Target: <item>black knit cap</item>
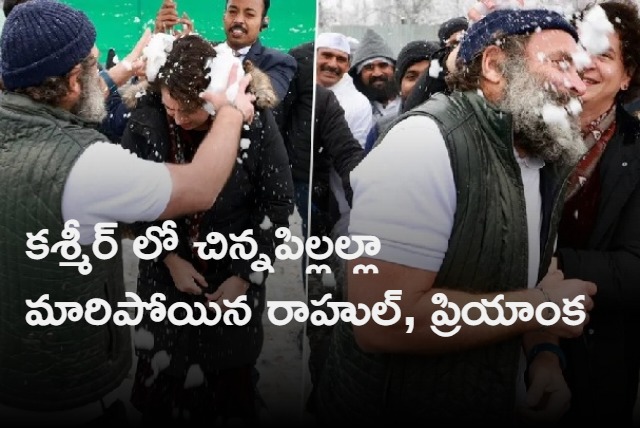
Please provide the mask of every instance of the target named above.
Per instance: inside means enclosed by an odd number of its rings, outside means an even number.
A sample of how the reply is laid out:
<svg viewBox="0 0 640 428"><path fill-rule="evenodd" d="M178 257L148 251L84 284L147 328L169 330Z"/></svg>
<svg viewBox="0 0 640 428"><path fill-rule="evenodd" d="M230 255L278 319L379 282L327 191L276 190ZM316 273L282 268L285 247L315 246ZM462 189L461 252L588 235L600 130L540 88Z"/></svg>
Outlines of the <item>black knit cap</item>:
<svg viewBox="0 0 640 428"><path fill-rule="evenodd" d="M9 15L4 25L1 37L0 48L2 60L1 66L3 83L8 90L37 86L49 77L63 76L90 54L96 39L96 32L93 25L84 13L54 0L34 0L16 6Z"/></svg>
<svg viewBox="0 0 640 428"><path fill-rule="evenodd" d="M430 60L432 55L440 48L439 42L434 41L417 40L408 43L403 47L398 55L396 64L395 75L395 80L399 85L408 68L415 63L424 60Z"/></svg>
<svg viewBox="0 0 640 428"><path fill-rule="evenodd" d="M454 34L460 31L468 29L469 24L468 20L464 17L456 17L444 22L439 28L438 33L438 38L443 46L449 38Z"/></svg>

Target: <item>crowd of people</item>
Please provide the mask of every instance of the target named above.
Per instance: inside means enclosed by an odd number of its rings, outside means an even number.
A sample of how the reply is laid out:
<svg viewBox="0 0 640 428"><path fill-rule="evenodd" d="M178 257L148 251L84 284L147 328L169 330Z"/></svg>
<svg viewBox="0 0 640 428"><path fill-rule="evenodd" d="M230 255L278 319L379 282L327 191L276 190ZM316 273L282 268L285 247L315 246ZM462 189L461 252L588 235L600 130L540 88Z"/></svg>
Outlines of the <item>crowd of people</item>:
<svg viewBox="0 0 640 428"><path fill-rule="evenodd" d="M396 55L382 36L369 28L360 39L337 32L324 32L286 52L262 46L260 34L269 27L270 0L226 0L223 15L225 41L205 40L173 0L160 2L153 31L146 30L130 53L116 64L99 64L95 27L83 12L55 0L3 0L5 22L0 41L0 220L0 419L26 425L126 425L125 405L112 395L131 370L135 372L129 399L144 425L162 423L259 426L261 402L257 361L263 348L266 288L279 286L251 269L255 259L203 259L195 244L213 231L229 238L250 230L262 253L275 260L279 226L287 227L294 209L301 215L304 237L376 236L382 245L378 254L347 261L332 255L327 261L335 281L306 267L323 261L303 258L300 268L309 303L330 292L333 300L373 306L390 290L401 290L400 312L416 321L412 333L403 322L387 326L371 321L359 326L340 320L334 327L306 323L312 388L303 408L319 425L417 423L539 426L560 423L633 424L640 375L640 343L635 336L640 273L640 118L634 110L640 99L640 16L636 3L626 0L603 0L569 16L516 2L481 1L464 16L450 18L439 27L437 40L410 40ZM133 343L129 326L75 322L52 328L26 325L24 301L48 294L52 302L86 302L99 297L114 306L126 300L121 256L102 260L88 251L93 269L89 275L59 268L64 255L52 252L42 260L32 260L24 250L27 234L46 229L50 237L60 237L69 220L78 220L78 243L91 249L97 223L119 223L115 238L141 236L167 218L176 221L176 248L139 263L136 293L144 302L162 292L168 305L220 304L245 296L253 315L245 326L172 325L146 312L132 334L152 339ZM504 324L461 325L457 334L443 337L430 328L437 310L493 300L508 315L510 304L561 305L582 298L584 318L576 324L562 318L550 326L534 316ZM154 72L149 46L161 36L170 46ZM353 267L374 264L378 272L355 273ZM213 79L226 81L222 88L210 89Z"/></svg>

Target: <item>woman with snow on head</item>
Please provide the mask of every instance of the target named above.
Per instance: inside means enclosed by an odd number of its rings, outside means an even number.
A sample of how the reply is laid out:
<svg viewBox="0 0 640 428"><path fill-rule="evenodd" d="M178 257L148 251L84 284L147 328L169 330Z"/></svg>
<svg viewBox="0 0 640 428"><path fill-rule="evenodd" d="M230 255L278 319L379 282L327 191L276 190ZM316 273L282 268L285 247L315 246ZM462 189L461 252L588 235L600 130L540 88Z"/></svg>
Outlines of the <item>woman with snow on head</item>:
<svg viewBox="0 0 640 428"><path fill-rule="evenodd" d="M167 296L166 307L177 302L185 302L190 306L215 302L225 310L223 300L233 301L244 294L252 311L251 321L246 326L228 326L221 322L214 326L181 326L153 322L146 314L136 333L136 338L148 338L135 342L138 361L132 396L133 405L142 412L144 423L175 419L206 423L237 417L249 422L257 418L253 369L263 343L262 313L264 309L266 273L252 271L251 265L261 253L275 261L276 228L288 225L288 218L292 211L293 186L286 150L267 101L274 96L268 80L257 70L250 70L253 77L250 88L257 96L255 116L247 119L236 164L226 185L210 210L176 220L179 243L174 251L164 252L154 260L140 260L137 292L143 301L149 301L152 295L159 292ZM141 157L158 161L189 162L216 116L198 95L222 77L216 73L228 58L216 52L214 45L198 36L190 35L175 40L163 64L133 111L122 144ZM249 229L258 245L258 254L250 260L235 260L228 255L220 260L203 260L193 242L204 242L210 232L220 232L231 246L231 234L240 235ZM147 225L137 225L137 233L143 233Z"/></svg>
<svg viewBox="0 0 640 428"><path fill-rule="evenodd" d="M556 257L558 267L567 278L579 278L597 283L598 291L594 298L594 307L583 337L563 341L562 345L566 358L565 376L570 387L572 398L567 420L592 424L617 422L621 425L631 425L638 387L638 375L640 368L640 344L637 327L640 323L640 191L640 122L624 109L623 105L637 98L640 87L640 21L637 6L630 2L608 1L585 11L577 25L583 45L592 53L590 63L581 71L587 90L582 99L581 128L588 151L582 158L569 181L567 199L559 229ZM540 353L542 358L557 358L551 353ZM595 44L602 45L594 52Z"/></svg>

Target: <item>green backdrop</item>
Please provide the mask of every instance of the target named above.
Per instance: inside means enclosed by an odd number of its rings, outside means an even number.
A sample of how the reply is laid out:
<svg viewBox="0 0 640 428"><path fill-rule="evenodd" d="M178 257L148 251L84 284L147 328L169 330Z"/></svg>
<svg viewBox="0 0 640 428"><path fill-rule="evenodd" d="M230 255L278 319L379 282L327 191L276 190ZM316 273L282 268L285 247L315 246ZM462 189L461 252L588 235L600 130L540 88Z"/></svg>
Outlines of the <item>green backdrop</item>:
<svg viewBox="0 0 640 428"><path fill-rule="evenodd" d="M145 27L153 28L153 22L163 0L63 0L64 2L84 11L93 22L97 30L97 44L101 54L100 61L105 62L108 48L114 48L120 59L129 53L141 35ZM313 40L315 36L316 14L316 0L272 0L268 15L270 19L269 28L263 31L260 38L266 46L287 51L291 47ZM212 41L221 41L225 39L222 22L226 0L176 0L179 16L185 11L193 21L197 32Z"/></svg>

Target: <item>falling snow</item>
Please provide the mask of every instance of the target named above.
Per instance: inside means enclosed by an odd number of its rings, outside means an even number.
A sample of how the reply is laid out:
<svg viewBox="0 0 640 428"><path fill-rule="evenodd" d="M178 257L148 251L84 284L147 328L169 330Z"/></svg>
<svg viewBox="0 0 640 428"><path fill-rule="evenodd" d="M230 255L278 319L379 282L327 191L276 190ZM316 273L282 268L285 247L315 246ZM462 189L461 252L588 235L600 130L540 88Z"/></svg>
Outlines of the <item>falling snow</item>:
<svg viewBox="0 0 640 428"><path fill-rule="evenodd" d="M186 377L184 385L184 389L187 389L197 387L204 383L204 373L202 369L199 364L194 364L189 367Z"/></svg>
<svg viewBox="0 0 640 428"><path fill-rule="evenodd" d="M271 221L267 215L266 214L262 222L259 227L263 230L268 230L272 228L273 226L272 222Z"/></svg>
<svg viewBox="0 0 640 428"><path fill-rule="evenodd" d="M263 272L254 272L249 275L250 282L256 284L260 284L263 282L264 276Z"/></svg>
<svg viewBox="0 0 640 428"><path fill-rule="evenodd" d="M546 103L543 107L542 112L542 116L544 121L550 126L559 126L565 129L569 129L570 125L568 119L567 111L564 108L554 104Z"/></svg>
<svg viewBox="0 0 640 428"><path fill-rule="evenodd" d="M579 99L575 98L572 98L568 104L566 108L570 115L577 116L582 112L582 104Z"/></svg>
<svg viewBox="0 0 640 428"><path fill-rule="evenodd" d="M431 61L429 68L429 76L436 78L439 76L443 69L437 59L435 59Z"/></svg>
<svg viewBox="0 0 640 428"><path fill-rule="evenodd" d="M171 359L170 355L164 349L155 354L151 361L151 366L154 373L145 382L146 386L151 386L161 371L162 371L169 367Z"/></svg>
<svg viewBox="0 0 640 428"><path fill-rule="evenodd" d="M136 348L140 349L149 350L153 349L154 345L154 335L144 328L140 328L134 331L134 343Z"/></svg>
<svg viewBox="0 0 640 428"><path fill-rule="evenodd" d="M589 53L583 48L579 46L577 51L572 54L572 57L574 64L579 71L591 65L591 57Z"/></svg>
<svg viewBox="0 0 640 428"><path fill-rule="evenodd" d="M605 11L599 6L594 6L586 13L582 21L577 21L577 26L581 44L591 55L598 55L607 51L610 46L608 36L614 32L613 25L608 21Z"/></svg>

